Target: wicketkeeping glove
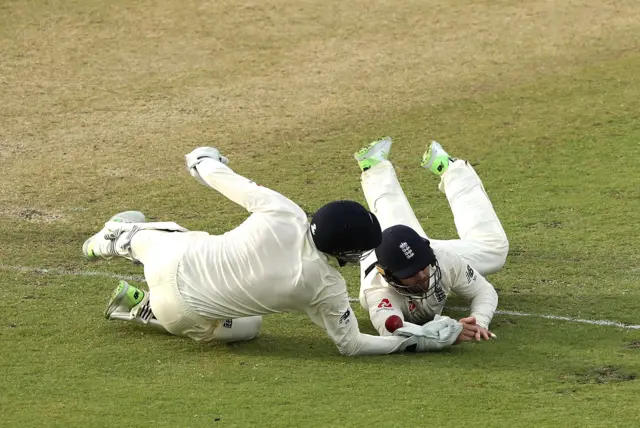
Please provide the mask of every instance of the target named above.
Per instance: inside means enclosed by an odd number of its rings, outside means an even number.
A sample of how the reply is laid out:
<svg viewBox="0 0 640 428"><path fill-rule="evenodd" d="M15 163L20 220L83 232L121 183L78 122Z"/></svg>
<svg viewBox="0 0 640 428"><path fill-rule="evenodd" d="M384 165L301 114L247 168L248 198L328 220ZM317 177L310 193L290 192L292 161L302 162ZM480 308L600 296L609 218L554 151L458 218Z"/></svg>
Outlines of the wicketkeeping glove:
<svg viewBox="0 0 640 428"><path fill-rule="evenodd" d="M393 336L415 337L417 340L416 352L422 352L437 351L450 346L455 342L463 328L462 324L448 317L444 316L436 315L433 321L431 321L421 326L405 322L402 327L394 331Z"/></svg>
<svg viewBox="0 0 640 428"><path fill-rule="evenodd" d="M209 186L202 178L198 172L196 166L203 160L208 158L220 162L226 166L229 162L227 157L221 155L217 148L209 147L200 147L185 155L185 161L187 169L191 175L199 181L202 185Z"/></svg>

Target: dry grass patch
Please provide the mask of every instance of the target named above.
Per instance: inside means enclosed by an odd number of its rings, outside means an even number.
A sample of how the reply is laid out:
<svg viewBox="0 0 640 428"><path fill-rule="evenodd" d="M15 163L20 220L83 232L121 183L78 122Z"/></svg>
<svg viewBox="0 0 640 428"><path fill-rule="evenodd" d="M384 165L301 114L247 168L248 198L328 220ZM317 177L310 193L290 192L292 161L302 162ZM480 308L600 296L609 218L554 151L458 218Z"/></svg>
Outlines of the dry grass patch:
<svg viewBox="0 0 640 428"><path fill-rule="evenodd" d="M0 217L7 217L35 223L50 223L64 221L66 216L62 213L49 210L28 208L23 209L5 210L0 211Z"/></svg>
<svg viewBox="0 0 640 428"><path fill-rule="evenodd" d="M214 144L231 154L235 166L274 162L295 152L301 165L315 158L312 148L322 151L328 136L336 159L346 159L361 142L345 141L345 133L362 133L366 139L375 123L440 104L499 90L551 74L567 74L584 65L621 56L638 45L640 3L634 1L592 0L560 2L507 0L495 2L468 0L456 2L421 1L395 2L286 1L276 0L238 4L230 1L83 1L48 2L43 0L0 1L0 48L4 54L0 67L0 196L5 210L13 213L44 202L61 210L102 199L105 191L115 192L169 177L183 178L179 158L196 145ZM425 133L437 133L425 117Z"/></svg>
<svg viewBox="0 0 640 428"><path fill-rule="evenodd" d="M2 2L0 46L3 52L0 94L3 106L2 123L3 179L17 183L38 179L31 174L47 165L55 174L69 170L89 184L108 177L94 167L106 157L133 171L134 167L149 169L166 158L182 154L188 148L211 140L236 152L275 150L287 141L305 141L334 129L350 128L420 106L466 97L533 79L547 73L569 72L572 67L620 55L637 45L639 3L634 1L522 1L403 2L273 1L247 3L151 1L131 2Z"/></svg>

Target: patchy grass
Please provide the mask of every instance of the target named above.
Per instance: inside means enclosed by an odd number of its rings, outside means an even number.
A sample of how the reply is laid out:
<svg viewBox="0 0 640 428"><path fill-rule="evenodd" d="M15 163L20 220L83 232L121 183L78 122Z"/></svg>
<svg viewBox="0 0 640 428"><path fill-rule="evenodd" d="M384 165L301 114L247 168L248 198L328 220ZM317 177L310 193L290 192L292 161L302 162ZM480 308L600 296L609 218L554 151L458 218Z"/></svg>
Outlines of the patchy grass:
<svg viewBox="0 0 640 428"><path fill-rule="evenodd" d="M628 373L616 367L610 366L606 366L604 367L599 367L576 373L566 377L564 380L576 382L582 384L605 384L619 382L625 382L632 381L637 379L637 374L633 373Z"/></svg>

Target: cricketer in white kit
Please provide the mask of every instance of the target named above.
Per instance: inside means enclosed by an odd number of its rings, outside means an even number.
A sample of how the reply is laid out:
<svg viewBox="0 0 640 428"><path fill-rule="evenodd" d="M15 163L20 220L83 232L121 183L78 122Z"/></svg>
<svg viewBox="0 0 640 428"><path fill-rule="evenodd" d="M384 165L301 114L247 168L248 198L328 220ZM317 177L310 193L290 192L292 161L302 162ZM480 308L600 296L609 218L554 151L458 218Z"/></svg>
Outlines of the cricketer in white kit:
<svg viewBox="0 0 640 428"><path fill-rule="evenodd" d="M471 330L465 333L469 339L486 340L495 336L488 329L498 303L498 297L494 287L483 277L501 269L505 263L509 247L508 239L480 180L473 167L463 160L451 158L437 142L432 142L430 149L423 155L422 166L441 176L439 189L445 193L453 213L459 239L447 240L429 239L415 215L400 185L388 156L392 141L388 138L372 143L355 154L362 170L361 183L369 209L378 217L383 231L382 244L361 263L361 286L359 298L362 307L369 312L372 324L381 335L390 335L385 326L385 320L393 314L410 323L422 324L440 315L445 305L449 293L453 292L470 302L471 315L459 321Z"/></svg>
<svg viewBox="0 0 640 428"><path fill-rule="evenodd" d="M132 211L117 214L108 221L102 230L87 240L83 246L83 254L90 259L120 256L143 264L149 291L144 291L122 281L114 293L105 314L110 319L118 319L154 326L175 335L188 337L197 341L239 341L255 338L260 330L263 315L282 312L299 311L308 315L314 323L325 329L342 354L349 355L387 354L406 350L425 351L433 344L433 339L420 333L412 336L375 336L360 333L357 320L349 303L345 280L329 263L328 255L336 257L341 265L358 262L380 243L381 232L377 217L354 201L337 201L327 204L315 213L310 223L303 210L281 194L261 186L235 173L226 165L227 161L214 147L200 147L186 156L187 168L195 178L248 210L252 214L240 226L222 235L190 231L172 222L146 222L143 213ZM454 340L461 330L460 324L452 321L437 326L443 338Z"/></svg>

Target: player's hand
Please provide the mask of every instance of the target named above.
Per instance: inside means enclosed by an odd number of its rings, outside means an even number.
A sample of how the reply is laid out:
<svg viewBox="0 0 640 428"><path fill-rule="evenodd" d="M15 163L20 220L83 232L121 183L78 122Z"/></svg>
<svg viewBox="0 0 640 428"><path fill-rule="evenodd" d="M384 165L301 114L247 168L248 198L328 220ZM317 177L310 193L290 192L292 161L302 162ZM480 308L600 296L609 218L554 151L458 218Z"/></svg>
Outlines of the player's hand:
<svg viewBox="0 0 640 428"><path fill-rule="evenodd" d="M461 319L460 323L463 328L459 334L454 344L458 344L464 341L471 341L475 339L477 328L474 324L468 323L463 323Z"/></svg>
<svg viewBox="0 0 640 428"><path fill-rule="evenodd" d="M475 339L479 341L480 340L490 340L491 338L495 338L495 335L489 330L480 326L477 326L477 330L475 335Z"/></svg>
<svg viewBox="0 0 640 428"><path fill-rule="evenodd" d="M212 159L225 165L228 164L228 158L222 156L216 148L210 147L200 147L185 156L185 161L186 167L192 177L193 177L202 184L206 186L209 186L207 182L201 177L196 167L203 159Z"/></svg>
<svg viewBox="0 0 640 428"><path fill-rule="evenodd" d="M185 159L187 170L191 171L196 165L204 159L209 158L220 162L224 164L228 164L228 159L220 154L219 150L213 147L200 147L193 150L190 154L185 155Z"/></svg>
<svg viewBox="0 0 640 428"><path fill-rule="evenodd" d="M476 319L475 317L471 316L472 317L468 317L460 319L459 322L465 324L475 325L477 324Z"/></svg>
<svg viewBox="0 0 640 428"><path fill-rule="evenodd" d="M460 323L463 324L463 330L460 335L464 335L464 339L460 339L462 340L490 340L491 338L495 338L495 336L492 332L487 329L477 325L475 317L467 317L459 320ZM472 333L471 339L466 338Z"/></svg>

